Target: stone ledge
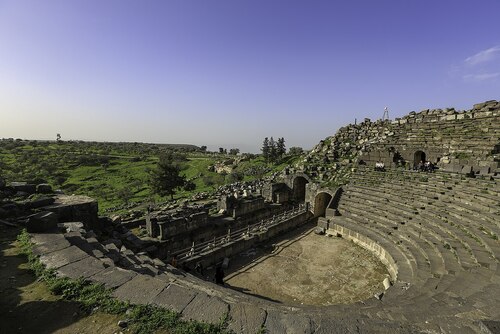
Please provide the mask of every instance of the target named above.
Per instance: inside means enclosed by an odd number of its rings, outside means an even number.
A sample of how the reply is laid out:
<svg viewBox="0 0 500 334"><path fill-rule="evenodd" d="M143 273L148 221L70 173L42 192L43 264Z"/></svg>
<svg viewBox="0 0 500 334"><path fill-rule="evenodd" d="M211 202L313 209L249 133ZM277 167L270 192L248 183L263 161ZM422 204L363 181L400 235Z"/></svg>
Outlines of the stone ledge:
<svg viewBox="0 0 500 334"><path fill-rule="evenodd" d="M273 311L268 311L267 316L265 323L266 330L270 333L305 333L314 333L316 328L311 319L308 317L300 313L295 314L291 313L287 313L271 310Z"/></svg>
<svg viewBox="0 0 500 334"><path fill-rule="evenodd" d="M145 275L139 274L130 280L119 287L113 292L113 296L121 300L128 301L134 304L150 304L153 300L168 284L161 280Z"/></svg>
<svg viewBox="0 0 500 334"><path fill-rule="evenodd" d="M95 274L89 278L90 281L103 284L106 288L111 289L115 289L121 286L135 277L137 273L117 267L109 267Z"/></svg>
<svg viewBox="0 0 500 334"><path fill-rule="evenodd" d="M162 291L153 299L152 303L157 305L171 309L177 312L181 313L186 307L196 296L198 292L191 289L188 289L175 284L171 284Z"/></svg>
<svg viewBox="0 0 500 334"><path fill-rule="evenodd" d="M228 328L236 333L249 334L253 334L259 332L263 325L266 320L267 312L260 308L252 305L238 304L231 305L229 316Z"/></svg>
<svg viewBox="0 0 500 334"><path fill-rule="evenodd" d="M100 261L92 257L87 257L83 259L63 266L58 269L58 274L62 276L68 277L73 279L77 279L80 277L87 278L96 274L104 270L105 268L104 264Z"/></svg>
<svg viewBox="0 0 500 334"><path fill-rule="evenodd" d="M186 306L182 312L182 317L188 320L192 320L210 323L219 323L223 320L225 316L229 311L229 305L217 297L210 296L204 293L198 293L192 301Z"/></svg>
<svg viewBox="0 0 500 334"><path fill-rule="evenodd" d="M32 242L35 244L32 249L33 253L36 255L41 255L49 253L63 249L71 246L69 242L65 239L63 235L56 233L48 233L44 234L31 234L32 238Z"/></svg>
<svg viewBox="0 0 500 334"><path fill-rule="evenodd" d="M70 263L78 261L90 256L75 246L71 246L66 248L46 254L45 254L40 257L40 261L49 269L57 269Z"/></svg>

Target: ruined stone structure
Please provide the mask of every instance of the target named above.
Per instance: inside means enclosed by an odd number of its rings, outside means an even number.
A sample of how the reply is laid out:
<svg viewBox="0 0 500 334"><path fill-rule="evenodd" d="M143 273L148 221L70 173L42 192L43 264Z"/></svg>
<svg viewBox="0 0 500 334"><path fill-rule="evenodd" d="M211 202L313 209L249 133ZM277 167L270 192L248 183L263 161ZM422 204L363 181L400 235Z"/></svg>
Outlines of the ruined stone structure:
<svg viewBox="0 0 500 334"><path fill-rule="evenodd" d="M258 226L272 220L277 216L294 208L293 203L286 201L275 203L267 201L261 195L253 196L244 193L248 190L244 189L241 194L237 193L229 195L225 194L221 195L217 201L216 214L208 214L208 209L204 207L186 207L173 210L165 214L159 215L153 213L143 220L149 237L146 241L154 243L154 249L150 252L155 256L165 260L170 260L173 256L177 257L179 262L187 265L192 262L190 258L194 255L194 250L199 256L199 250L203 248L219 246L222 240L227 241L236 234L240 237L243 232L252 227L252 231L258 230ZM309 215L305 215L301 222L289 225L286 230L291 229L307 221ZM202 261L207 266L220 259L211 255L209 261ZM262 236L253 241L253 243L247 242L247 247L251 247L257 240L261 240ZM226 250L222 259L232 252ZM233 248L244 250L244 247Z"/></svg>
<svg viewBox="0 0 500 334"><path fill-rule="evenodd" d="M224 196L220 198L217 203L217 210L226 212L229 215L234 218L236 218L244 216L263 209L265 208L264 198L259 196L255 198L237 198L233 195L228 196Z"/></svg>
<svg viewBox="0 0 500 334"><path fill-rule="evenodd" d="M352 124L340 129L335 136L329 137L319 143L306 158L305 164L301 167L310 175L321 181L343 183L349 178L352 163L365 163L372 166L379 160L388 167L403 166L408 170L421 161L430 161L444 170L456 172L483 174L495 173L499 169L500 139L500 125L498 119L500 115L500 102L489 101L474 105L473 109L459 112L452 108L445 109L425 110L418 113L413 112L406 116L391 122L387 120L372 122L368 119L359 124Z"/></svg>
<svg viewBox="0 0 500 334"><path fill-rule="evenodd" d="M300 212L283 220L284 224L314 216L327 236L349 239L376 255L389 270L391 283L384 284L386 289L374 298L352 304L323 306L286 305L218 286L172 267L152 255L159 246L142 241L145 252L132 252L127 245L137 243L121 224L98 220L113 238L99 240L88 224L76 226L58 220L60 231L34 232L35 252L48 267L56 269L60 275L77 278L82 276L88 280L101 283L114 290L114 297L134 303L154 304L180 312L184 318L216 323L227 315L229 328L237 333L257 333L263 326L270 333L496 333L500 327L500 192L499 181L500 105L496 100L477 105L470 111L457 112L452 109L413 113L393 122L369 121L343 128L334 136L323 141L306 157L303 164L285 172L280 182L265 186L262 192L266 208L257 209L262 201L250 202L240 217L233 218L235 203L220 202L231 215L212 218L203 212L193 213L182 221L172 218L168 224L159 219L148 228L158 239L155 243L169 243L169 235L176 235L181 239L202 229L213 236L242 221L261 212L271 217L275 208L283 207L282 202L304 202L308 213ZM412 171L411 166L416 160L432 160L440 168L434 173ZM242 238L237 244L226 243L217 249L219 258L245 247L246 238ZM386 171L374 171L373 164L378 161L385 161ZM280 234L282 226L270 224L268 229ZM221 225L220 232L210 228Z"/></svg>

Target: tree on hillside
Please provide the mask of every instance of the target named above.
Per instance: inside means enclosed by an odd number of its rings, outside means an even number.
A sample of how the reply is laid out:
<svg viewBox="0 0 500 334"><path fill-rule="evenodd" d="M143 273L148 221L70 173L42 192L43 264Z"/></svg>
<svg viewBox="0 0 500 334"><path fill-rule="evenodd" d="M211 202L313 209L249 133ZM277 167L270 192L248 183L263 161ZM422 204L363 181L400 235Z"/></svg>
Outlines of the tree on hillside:
<svg viewBox="0 0 500 334"><path fill-rule="evenodd" d="M127 185L126 187L119 189L116 194L117 194L117 197L121 200L127 205L128 205L130 200L133 196L133 194L131 190Z"/></svg>
<svg viewBox="0 0 500 334"><path fill-rule="evenodd" d="M281 159L286 152L285 140L282 136L281 138L278 138L276 146L276 152L277 158Z"/></svg>
<svg viewBox="0 0 500 334"><path fill-rule="evenodd" d="M156 169L152 171L150 178L150 183L153 191L161 196L165 196L170 195L172 199L177 190L185 185L186 181L185 176L179 174L181 169L179 163L175 160L173 154L162 154L156 168Z"/></svg>
<svg viewBox="0 0 500 334"><path fill-rule="evenodd" d="M274 163L280 161L281 159L286 153L285 139L282 137L275 141L273 137L268 138L267 136L264 140L263 145L261 150L264 158L266 162L270 162Z"/></svg>
<svg viewBox="0 0 500 334"><path fill-rule="evenodd" d="M269 159L271 162L275 162L277 157L277 150L276 143L273 138L272 136L269 141L269 155L270 159Z"/></svg>
<svg viewBox="0 0 500 334"><path fill-rule="evenodd" d="M237 148L231 148L229 152L230 155L236 155L240 153L240 150Z"/></svg>
<svg viewBox="0 0 500 334"><path fill-rule="evenodd" d="M261 151L265 161L268 162L269 160L270 149L269 148L269 142L268 137L265 137Z"/></svg>
<svg viewBox="0 0 500 334"><path fill-rule="evenodd" d="M183 187L184 190L187 191L192 191L196 189L196 185L193 181L189 180L187 181L186 181Z"/></svg>
<svg viewBox="0 0 500 334"><path fill-rule="evenodd" d="M290 147L289 152L289 154L293 156L296 155L301 155L303 152L303 148L301 147Z"/></svg>

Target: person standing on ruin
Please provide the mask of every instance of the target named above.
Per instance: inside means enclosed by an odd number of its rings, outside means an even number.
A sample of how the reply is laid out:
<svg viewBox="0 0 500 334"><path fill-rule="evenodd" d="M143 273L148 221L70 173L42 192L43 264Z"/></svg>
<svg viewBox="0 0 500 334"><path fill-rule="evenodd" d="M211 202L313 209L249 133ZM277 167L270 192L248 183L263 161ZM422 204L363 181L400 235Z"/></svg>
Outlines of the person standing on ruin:
<svg viewBox="0 0 500 334"><path fill-rule="evenodd" d="M198 261L195 266L195 270L199 275L203 277L204 273L203 272L203 266L201 262L202 261Z"/></svg>
<svg viewBox="0 0 500 334"><path fill-rule="evenodd" d="M217 265L216 267L215 278L215 283L219 285L224 285L224 279L223 281L224 276L224 272L221 265Z"/></svg>

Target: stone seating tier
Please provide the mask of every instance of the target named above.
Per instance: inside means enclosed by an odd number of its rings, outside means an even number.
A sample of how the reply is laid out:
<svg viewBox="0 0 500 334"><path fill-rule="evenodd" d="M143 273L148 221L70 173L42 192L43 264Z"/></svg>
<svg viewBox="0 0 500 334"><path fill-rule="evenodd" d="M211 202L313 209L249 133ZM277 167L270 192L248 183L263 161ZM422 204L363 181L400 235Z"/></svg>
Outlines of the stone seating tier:
<svg viewBox="0 0 500 334"><path fill-rule="evenodd" d="M58 275L73 278L83 277L92 282L103 284L108 288L113 290L113 297L136 304L152 304L179 312L183 318L210 323L219 323L226 315L228 319L228 328L236 333L257 333L263 326L271 333L342 333L360 330L381 333L389 332L400 333L414 332L416 328L409 324L396 322L382 315L369 310L380 308L380 301L375 299L349 305L336 305L324 307L303 307L299 305L290 306L272 302L224 288L207 281L202 280L163 263L157 259L152 259L144 254L132 254L124 247L119 248L113 243L102 244L96 241L92 232L79 231L67 233L32 233L33 251L47 268L55 268ZM358 322L363 319L362 325ZM376 315L371 317L366 314Z"/></svg>
<svg viewBox="0 0 500 334"><path fill-rule="evenodd" d="M349 184L345 188L338 207L341 216L326 217L334 231L344 228L368 237L385 248L394 258L398 267L398 279L386 295L385 300L406 308L405 317L418 311L419 305L433 303L442 308L425 307L432 312L420 312L418 318L422 320L437 314L450 316L460 309L464 312L484 312L490 316L498 316L498 311L491 311L492 306L498 307L500 295L491 296L491 291L499 291L500 256L499 229L500 190L496 180L466 178L462 175L442 173L422 173L389 169L385 172L376 172L367 167L361 167L353 175ZM469 311L463 311L465 303L469 305Z"/></svg>

